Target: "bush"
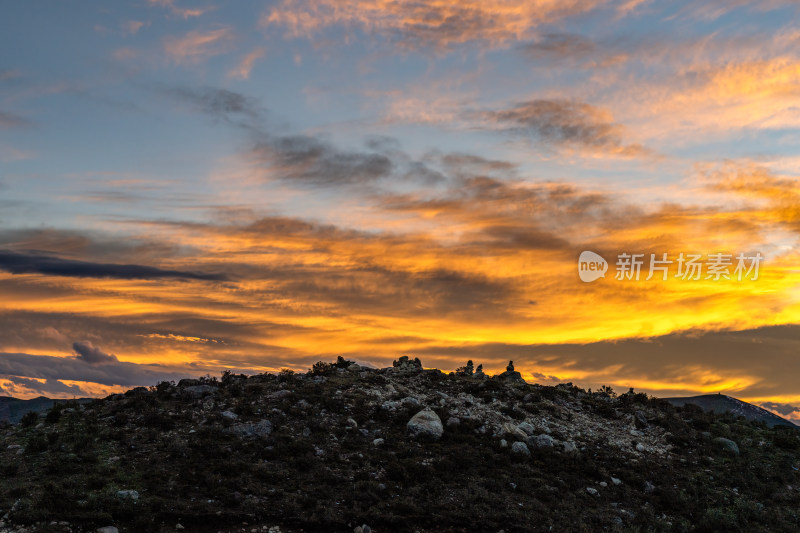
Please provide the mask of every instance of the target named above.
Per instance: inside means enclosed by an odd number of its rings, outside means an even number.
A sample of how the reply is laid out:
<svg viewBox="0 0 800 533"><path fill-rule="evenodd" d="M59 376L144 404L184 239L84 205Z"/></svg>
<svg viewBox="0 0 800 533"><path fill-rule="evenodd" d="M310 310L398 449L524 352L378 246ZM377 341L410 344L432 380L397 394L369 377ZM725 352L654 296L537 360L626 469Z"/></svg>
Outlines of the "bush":
<svg viewBox="0 0 800 533"><path fill-rule="evenodd" d="M22 416L20 420L20 425L23 427L30 427L34 425L38 422L39 414L33 411L29 411Z"/></svg>

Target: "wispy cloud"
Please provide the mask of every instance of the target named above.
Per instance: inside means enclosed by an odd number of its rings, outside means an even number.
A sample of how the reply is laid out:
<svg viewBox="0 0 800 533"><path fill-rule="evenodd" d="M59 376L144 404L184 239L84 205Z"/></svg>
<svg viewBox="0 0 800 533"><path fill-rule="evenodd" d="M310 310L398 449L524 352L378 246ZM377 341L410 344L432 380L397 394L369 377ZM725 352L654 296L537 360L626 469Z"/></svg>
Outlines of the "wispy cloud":
<svg viewBox="0 0 800 533"><path fill-rule="evenodd" d="M181 17L185 19L202 16L206 13L215 9L213 6L195 7L190 8L178 6L176 0L148 0L149 4L167 9L174 15Z"/></svg>
<svg viewBox="0 0 800 533"><path fill-rule="evenodd" d="M405 50L426 47L443 50L470 43L482 43L492 46L504 46L527 37L538 26L591 11L604 2L592 0L588 1L568 0L563 2L504 0L446 2L438 0L409 1L325 0L319 1L299 0L284 0L281 4L266 11L261 20L262 27L277 25L285 27L291 36L313 36L329 26L356 27L382 36Z"/></svg>
<svg viewBox="0 0 800 533"><path fill-rule="evenodd" d="M0 129L7 129L23 127L31 125L31 121L27 119L17 115L10 113L0 111Z"/></svg>
<svg viewBox="0 0 800 533"><path fill-rule="evenodd" d="M242 58L239 64L227 74L231 77L242 79L249 79L252 70L256 62L263 57L265 53L265 49L260 47L253 50Z"/></svg>
<svg viewBox="0 0 800 533"><path fill-rule="evenodd" d="M231 52L234 33L230 27L217 28L219 29L205 31L197 30L191 31L180 37L167 37L164 41L164 49L169 58L177 64L195 64L203 62L207 58Z"/></svg>

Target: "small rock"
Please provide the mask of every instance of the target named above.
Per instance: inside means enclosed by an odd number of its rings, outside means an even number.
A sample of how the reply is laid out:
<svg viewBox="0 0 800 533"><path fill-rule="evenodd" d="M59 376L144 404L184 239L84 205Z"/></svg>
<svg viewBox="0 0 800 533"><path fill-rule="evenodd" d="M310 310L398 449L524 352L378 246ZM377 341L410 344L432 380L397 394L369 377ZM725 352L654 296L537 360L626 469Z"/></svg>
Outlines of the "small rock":
<svg viewBox="0 0 800 533"><path fill-rule="evenodd" d="M120 490L116 492L116 496L121 499L128 499L133 501L137 501L139 497L138 491L134 490Z"/></svg>
<svg viewBox="0 0 800 533"><path fill-rule="evenodd" d="M642 429L648 427L648 421L643 411L637 410L634 415L634 422L637 428Z"/></svg>
<svg viewBox="0 0 800 533"><path fill-rule="evenodd" d="M620 479L613 477L611 477L611 482L616 486L620 485L622 483Z"/></svg>
<svg viewBox="0 0 800 533"><path fill-rule="evenodd" d="M105 526L96 529L96 533L119 533L118 529L114 526Z"/></svg>
<svg viewBox="0 0 800 533"><path fill-rule="evenodd" d="M461 422L459 418L452 416L448 418L446 425L450 427L458 426Z"/></svg>
<svg viewBox="0 0 800 533"><path fill-rule="evenodd" d="M563 443L563 451L566 453L572 453L577 452L577 447L575 443L571 441L567 441Z"/></svg>
<svg viewBox="0 0 800 533"><path fill-rule="evenodd" d="M642 443L637 443L635 449L639 452L645 452L646 448L645 447Z"/></svg>
<svg viewBox="0 0 800 533"><path fill-rule="evenodd" d="M177 530L181 530L185 529L183 525L179 523L175 526L176 531Z"/></svg>
<svg viewBox="0 0 800 533"><path fill-rule="evenodd" d="M586 490L587 493L594 496L598 495L598 490L592 487L587 487Z"/></svg>
<svg viewBox="0 0 800 533"><path fill-rule="evenodd" d="M655 491L656 489L655 485L650 482L651 481L646 481L644 485L644 492L647 493L651 493Z"/></svg>
<svg viewBox="0 0 800 533"><path fill-rule="evenodd" d="M530 451L527 445L523 442L518 441L513 443L511 447L511 453L519 454L527 456L531 455Z"/></svg>
<svg viewBox="0 0 800 533"><path fill-rule="evenodd" d="M501 448L507 448L508 446L508 444L506 440L501 438L500 443Z"/></svg>
<svg viewBox="0 0 800 533"><path fill-rule="evenodd" d="M373 445L377 447L382 446L385 442L386 441L382 438L375 438L377 439L373 440Z"/></svg>
<svg viewBox="0 0 800 533"><path fill-rule="evenodd" d="M235 421L239 418L237 414L229 410L228 410L221 412L221 416L229 420Z"/></svg>

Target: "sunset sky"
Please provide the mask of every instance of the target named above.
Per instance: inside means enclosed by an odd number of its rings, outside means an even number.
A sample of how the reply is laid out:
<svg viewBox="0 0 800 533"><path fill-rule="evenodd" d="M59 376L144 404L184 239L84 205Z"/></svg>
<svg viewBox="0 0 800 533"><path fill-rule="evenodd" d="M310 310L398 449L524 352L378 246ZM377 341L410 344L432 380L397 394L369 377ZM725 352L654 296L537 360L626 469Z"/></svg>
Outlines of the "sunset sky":
<svg viewBox="0 0 800 533"><path fill-rule="evenodd" d="M0 15L0 395L65 397L102 395L167 379L235 371L306 370L314 361L345 357L380 367L405 354L449 371L472 359L490 372L503 370L510 359L531 382L640 390L660 397L723 392L800 421L800 38L798 4L790 0L684 2L569 0L289 0L225 3L212 0L138 0L130 2L8 2ZM679 255L699 254L706 269L712 254L731 254L730 279L677 279ZM593 250L609 262L607 276L587 284L578 277L578 255ZM619 254L644 254L641 279L615 279ZM757 278L733 276L739 253L748 257L763 255ZM665 281L660 272L647 281L651 253L672 261Z"/></svg>

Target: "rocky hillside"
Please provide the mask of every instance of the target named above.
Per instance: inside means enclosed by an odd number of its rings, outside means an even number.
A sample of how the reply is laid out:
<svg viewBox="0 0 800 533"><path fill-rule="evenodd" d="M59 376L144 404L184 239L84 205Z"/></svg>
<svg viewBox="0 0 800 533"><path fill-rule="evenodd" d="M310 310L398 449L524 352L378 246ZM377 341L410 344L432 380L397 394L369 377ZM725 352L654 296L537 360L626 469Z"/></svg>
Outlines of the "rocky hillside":
<svg viewBox="0 0 800 533"><path fill-rule="evenodd" d="M719 413L719 414L728 413L743 417L748 420L764 422L769 427L780 425L796 428L798 427L791 422L762 408L726 395L718 394L709 394L691 397L685 397L665 398L666 401L676 406L683 406L690 403L700 407L704 410Z"/></svg>
<svg viewBox="0 0 800 533"><path fill-rule="evenodd" d="M251 376L232 375L139 388L87 404L58 404L46 416L27 415L18 426L4 428L0 445L0 531L237 531L292 532L307 531L388 532L505 531L800 531L800 431L703 411L695 406L678 407L631 391L618 395L608 388L593 392L566 385L551 387L526 384L513 369L491 378L469 364L453 374L423 369L419 362L401 358L390 369L367 369L344 360L317 364L306 374L289 372Z"/></svg>

